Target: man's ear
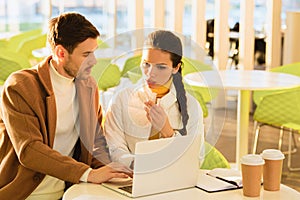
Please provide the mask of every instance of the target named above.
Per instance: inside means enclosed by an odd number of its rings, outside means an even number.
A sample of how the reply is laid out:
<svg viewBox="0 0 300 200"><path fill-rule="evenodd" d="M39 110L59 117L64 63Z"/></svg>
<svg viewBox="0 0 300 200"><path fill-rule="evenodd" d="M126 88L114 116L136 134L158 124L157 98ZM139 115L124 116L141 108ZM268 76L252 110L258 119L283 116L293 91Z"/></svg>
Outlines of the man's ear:
<svg viewBox="0 0 300 200"><path fill-rule="evenodd" d="M55 48L55 54L58 58L62 59L66 57L67 51L62 45L57 45Z"/></svg>

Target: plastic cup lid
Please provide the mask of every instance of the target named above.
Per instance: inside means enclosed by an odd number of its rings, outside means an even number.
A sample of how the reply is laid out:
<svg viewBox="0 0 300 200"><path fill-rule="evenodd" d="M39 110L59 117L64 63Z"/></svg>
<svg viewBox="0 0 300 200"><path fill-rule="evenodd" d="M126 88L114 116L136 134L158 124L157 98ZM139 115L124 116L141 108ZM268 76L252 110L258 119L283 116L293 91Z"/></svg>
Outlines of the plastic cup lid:
<svg viewBox="0 0 300 200"><path fill-rule="evenodd" d="M262 156L254 154L250 154L243 156L241 159L241 164L250 165L264 165L265 162L263 158L262 157Z"/></svg>
<svg viewBox="0 0 300 200"><path fill-rule="evenodd" d="M262 159L271 160L281 160L285 158L284 154L279 150L275 149L268 149L264 150L261 154L261 156L264 158Z"/></svg>

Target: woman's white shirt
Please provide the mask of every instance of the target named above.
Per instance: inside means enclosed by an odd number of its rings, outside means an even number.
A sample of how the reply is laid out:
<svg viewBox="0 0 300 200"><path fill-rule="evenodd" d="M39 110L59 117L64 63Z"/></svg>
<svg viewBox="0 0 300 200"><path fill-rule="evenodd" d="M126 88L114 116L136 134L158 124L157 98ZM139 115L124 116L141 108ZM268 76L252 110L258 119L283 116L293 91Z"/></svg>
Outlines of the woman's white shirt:
<svg viewBox="0 0 300 200"><path fill-rule="evenodd" d="M111 101L107 112L104 127L106 140L107 140L112 161L123 163L124 165L129 166L134 158L135 146L136 143L141 141L148 140L151 132L151 124L146 116L146 112L144 109L144 102L157 96L148 88L146 84L143 85L124 89L115 95ZM187 102L187 108L189 117L186 129L188 134L192 134L201 133L202 136L201 145L200 161L204 159L204 134L203 115L202 110L198 102L194 97L187 93L186 92ZM176 97L176 89L172 82L169 92L158 101L160 105L164 110L168 117L171 126L174 130L179 130L183 128L181 117ZM177 131L176 131L176 136L181 134Z"/></svg>

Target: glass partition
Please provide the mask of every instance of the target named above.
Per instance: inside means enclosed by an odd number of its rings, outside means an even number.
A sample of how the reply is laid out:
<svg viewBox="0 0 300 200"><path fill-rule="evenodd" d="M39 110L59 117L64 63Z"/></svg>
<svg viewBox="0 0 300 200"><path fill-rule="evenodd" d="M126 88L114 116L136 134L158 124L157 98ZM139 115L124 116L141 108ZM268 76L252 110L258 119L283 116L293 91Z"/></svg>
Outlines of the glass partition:
<svg viewBox="0 0 300 200"><path fill-rule="evenodd" d="M24 1L18 0L0 0L0 32L2 36L8 33L12 34L22 31L38 28L43 28L50 17L55 16L64 11L75 11L83 14L97 26L105 38L107 35L116 34L128 31L133 20L128 18L128 9L136 0L127 1L123 0L28 0ZM266 0L255 0L255 13L254 26L257 31L263 31L266 21L265 17L266 9ZM183 35L191 35L192 29L191 11L193 0L185 0L183 19ZM235 23L239 21L240 11L240 1L234 0L230 0L229 27L232 28ZM300 9L300 0L284 0L282 3L282 26L285 27L286 10L295 9ZM144 1L144 27L151 27L151 9L154 4L154 0ZM165 18L164 16L165 27L168 28L171 20L170 9L172 1L168 0L165 0ZM215 0L207 0L205 18L210 19L214 18L214 6ZM113 28L116 30L110 31L112 28L112 23L115 23Z"/></svg>

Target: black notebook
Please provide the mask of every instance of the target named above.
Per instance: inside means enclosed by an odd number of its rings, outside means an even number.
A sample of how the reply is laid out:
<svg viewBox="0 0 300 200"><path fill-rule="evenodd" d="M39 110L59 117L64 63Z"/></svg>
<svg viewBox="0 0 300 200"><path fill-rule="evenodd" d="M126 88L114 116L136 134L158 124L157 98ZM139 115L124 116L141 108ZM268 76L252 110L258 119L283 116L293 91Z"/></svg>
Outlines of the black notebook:
<svg viewBox="0 0 300 200"><path fill-rule="evenodd" d="M196 187L203 190L207 192L218 192L222 191L238 189L242 188L242 178L240 173L238 170L230 169L216 168L216 169L204 172L206 173L200 173Z"/></svg>

